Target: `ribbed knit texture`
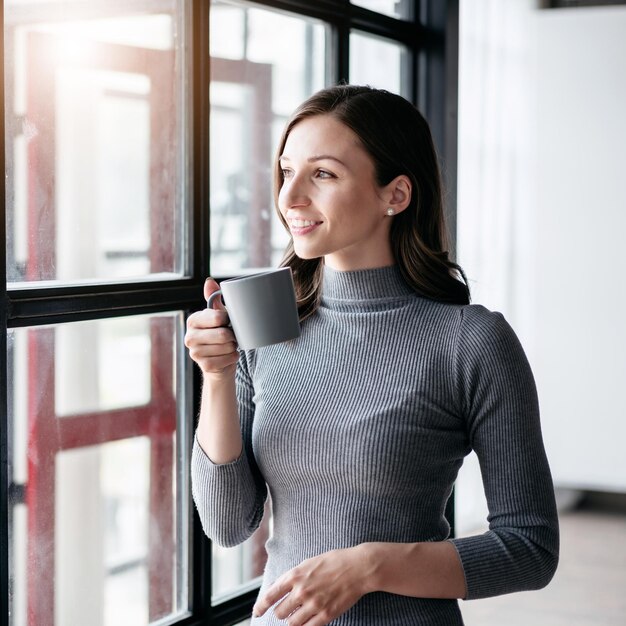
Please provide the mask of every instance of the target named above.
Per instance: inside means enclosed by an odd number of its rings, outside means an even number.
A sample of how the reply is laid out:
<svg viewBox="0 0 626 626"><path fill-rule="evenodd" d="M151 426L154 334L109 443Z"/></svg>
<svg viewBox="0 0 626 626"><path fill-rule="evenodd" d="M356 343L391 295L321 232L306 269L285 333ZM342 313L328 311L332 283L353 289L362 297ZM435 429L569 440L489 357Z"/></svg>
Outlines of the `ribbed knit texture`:
<svg viewBox="0 0 626 626"><path fill-rule="evenodd" d="M214 465L195 441L192 463L193 494L206 534L219 544L234 545L244 541L259 524L269 485L274 519L273 535L267 543L268 558L263 587L306 558L331 550L371 541L394 542L443 541L450 535L443 511L463 459L473 448L479 457L489 508L489 531L481 536L453 539L465 573L468 599L543 587L552 578L558 558L558 524L551 477L542 442L535 384L521 345L505 319L481 306L444 304L421 298L406 285L396 267L350 272L324 271L323 298L318 312L304 322L301 337L290 342L243 353L236 377L245 452L235 463ZM411 598L382 592L367 595L332 624L339 626L451 626L463 624L457 601ZM270 611L252 624L281 624Z"/></svg>

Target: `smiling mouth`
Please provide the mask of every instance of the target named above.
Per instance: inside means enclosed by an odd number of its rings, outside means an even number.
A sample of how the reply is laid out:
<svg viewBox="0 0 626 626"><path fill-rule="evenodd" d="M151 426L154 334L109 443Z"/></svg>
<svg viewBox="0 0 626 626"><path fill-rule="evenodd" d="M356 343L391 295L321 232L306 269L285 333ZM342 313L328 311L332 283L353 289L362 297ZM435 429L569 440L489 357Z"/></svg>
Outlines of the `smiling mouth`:
<svg viewBox="0 0 626 626"><path fill-rule="evenodd" d="M292 228L300 229L318 225L323 222L317 222L312 220L290 219L289 223Z"/></svg>
<svg viewBox="0 0 626 626"><path fill-rule="evenodd" d="M290 219L288 220L290 231L294 236L303 236L308 234L312 232L319 226L324 222L319 221L298 219Z"/></svg>

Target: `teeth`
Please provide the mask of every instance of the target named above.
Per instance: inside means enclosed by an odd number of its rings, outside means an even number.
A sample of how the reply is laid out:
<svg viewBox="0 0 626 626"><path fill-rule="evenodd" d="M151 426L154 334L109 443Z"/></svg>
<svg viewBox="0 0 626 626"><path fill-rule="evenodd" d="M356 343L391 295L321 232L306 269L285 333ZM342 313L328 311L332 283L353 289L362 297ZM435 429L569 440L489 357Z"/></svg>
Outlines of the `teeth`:
<svg viewBox="0 0 626 626"><path fill-rule="evenodd" d="M311 220L306 220L292 219L291 222L292 226L296 228L302 228L314 225L316 224L316 222Z"/></svg>

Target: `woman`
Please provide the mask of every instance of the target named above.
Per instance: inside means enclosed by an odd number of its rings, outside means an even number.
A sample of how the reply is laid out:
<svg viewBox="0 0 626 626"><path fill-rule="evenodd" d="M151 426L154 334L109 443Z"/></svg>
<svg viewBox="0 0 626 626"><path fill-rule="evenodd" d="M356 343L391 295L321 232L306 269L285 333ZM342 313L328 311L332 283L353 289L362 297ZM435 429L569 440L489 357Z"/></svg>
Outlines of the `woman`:
<svg viewBox="0 0 626 626"><path fill-rule="evenodd" d="M551 478L542 442L535 385L528 363L514 332L501 315L469 303L469 293L462 270L447 258L440 174L428 125L416 109L401 97L368 87L338 86L316 93L295 112L281 138L276 165L276 201L279 215L292 237L283 263L293 269L303 335L296 341L239 353L224 310L205 310L189 316L186 346L204 374L202 405L192 462L193 494L206 534L221 545L242 543L259 525L269 487L275 529L267 545L268 561L252 624L388 626L463 624L457 601L543 587L552 578L558 559L558 525ZM463 459L473 449L479 457L489 508L490 531L478 536L450 540L444 509ZM207 279L205 297L217 289L217 283Z"/></svg>

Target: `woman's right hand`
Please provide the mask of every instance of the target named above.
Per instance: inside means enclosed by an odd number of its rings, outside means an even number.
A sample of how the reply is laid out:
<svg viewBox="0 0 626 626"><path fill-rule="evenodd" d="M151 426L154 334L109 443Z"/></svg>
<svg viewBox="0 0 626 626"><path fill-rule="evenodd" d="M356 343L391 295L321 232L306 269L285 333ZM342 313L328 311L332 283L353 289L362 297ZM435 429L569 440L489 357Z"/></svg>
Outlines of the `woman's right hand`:
<svg viewBox="0 0 626 626"><path fill-rule="evenodd" d="M228 327L229 319L225 308L218 297L217 308L201 310L190 315L187 321L187 329L184 340L185 345L188 349L191 358L198 364L204 375L213 378L220 378L234 375L239 355L235 336L232 329ZM207 301L211 294L219 289L217 282L211 278L207 278L204 285L204 296Z"/></svg>

